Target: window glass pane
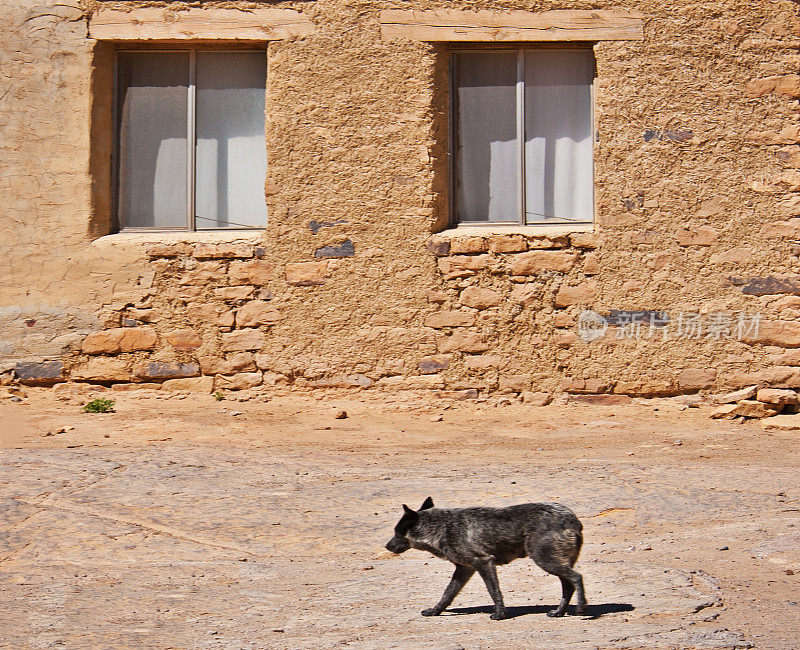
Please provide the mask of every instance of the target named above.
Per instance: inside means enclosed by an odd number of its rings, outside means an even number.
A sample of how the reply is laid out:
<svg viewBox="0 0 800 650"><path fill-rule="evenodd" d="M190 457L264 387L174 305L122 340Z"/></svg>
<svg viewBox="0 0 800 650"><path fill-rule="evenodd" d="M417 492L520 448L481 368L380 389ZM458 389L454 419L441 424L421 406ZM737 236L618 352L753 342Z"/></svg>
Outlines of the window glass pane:
<svg viewBox="0 0 800 650"><path fill-rule="evenodd" d="M196 228L201 229L250 226L266 227L265 180L266 176L265 105L266 81L266 53L197 53L196 63L197 93L196 126L197 130L196 169Z"/></svg>
<svg viewBox="0 0 800 650"><path fill-rule="evenodd" d="M555 51L540 50L525 52L525 97L526 223L548 221L574 221L591 222L593 218L593 181L591 88L593 73L592 52L587 50Z"/></svg>
<svg viewBox="0 0 800 650"><path fill-rule="evenodd" d="M457 206L458 218L460 222L491 221L519 221L519 146L517 142L516 107L517 52L476 52L455 54L455 89L457 105L456 126Z"/></svg>
<svg viewBox="0 0 800 650"><path fill-rule="evenodd" d="M120 53L118 70L120 95L118 210L122 227L186 227L187 125L187 97L189 58L187 53Z"/></svg>

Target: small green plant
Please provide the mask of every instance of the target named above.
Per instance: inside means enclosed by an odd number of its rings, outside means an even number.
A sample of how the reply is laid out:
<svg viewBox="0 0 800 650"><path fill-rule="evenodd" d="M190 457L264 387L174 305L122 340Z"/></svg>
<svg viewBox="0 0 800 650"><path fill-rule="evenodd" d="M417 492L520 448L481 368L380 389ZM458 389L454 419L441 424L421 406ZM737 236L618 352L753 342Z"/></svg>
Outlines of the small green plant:
<svg viewBox="0 0 800 650"><path fill-rule="evenodd" d="M103 413L114 412L114 400L102 398L98 398L88 402L83 408L83 412L90 413Z"/></svg>
<svg viewBox="0 0 800 650"><path fill-rule="evenodd" d="M219 391L217 391L213 393L214 398L218 401L221 401L225 399L225 397L223 393Z"/></svg>

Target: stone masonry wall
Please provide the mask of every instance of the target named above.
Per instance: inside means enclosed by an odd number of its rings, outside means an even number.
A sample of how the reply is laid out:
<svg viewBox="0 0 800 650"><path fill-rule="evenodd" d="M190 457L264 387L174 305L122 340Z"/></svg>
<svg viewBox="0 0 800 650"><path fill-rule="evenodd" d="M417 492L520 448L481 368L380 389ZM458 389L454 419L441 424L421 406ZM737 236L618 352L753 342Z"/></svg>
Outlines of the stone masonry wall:
<svg viewBox="0 0 800 650"><path fill-rule="evenodd" d="M797 11L793 2L553 2L510 0L390 2L386 1L224 2L224 7L276 6L304 12L316 26L313 34L269 44L267 106L269 226L258 233L110 234L108 187L109 49L87 38L87 16L100 6L119 8L153 6L174 11L216 3L132 2L52 3L0 0L0 106L0 253L5 262L0 280L0 373L32 384L61 381L167 383L167 387L224 390L266 385L477 391L611 392L644 395L719 390L754 384L800 388L800 89ZM389 8L527 10L610 8L641 11L647 16L644 41L599 42L596 46L596 222L593 232L447 230L447 46L380 39L378 11ZM583 309L609 317L610 328L593 342L578 337L577 324ZM679 336L676 315L698 313L706 325L727 313L727 328ZM762 317L757 330L736 331L737 314ZM634 312L651 314L633 337L624 318ZM652 328L653 312L670 312L669 330Z"/></svg>

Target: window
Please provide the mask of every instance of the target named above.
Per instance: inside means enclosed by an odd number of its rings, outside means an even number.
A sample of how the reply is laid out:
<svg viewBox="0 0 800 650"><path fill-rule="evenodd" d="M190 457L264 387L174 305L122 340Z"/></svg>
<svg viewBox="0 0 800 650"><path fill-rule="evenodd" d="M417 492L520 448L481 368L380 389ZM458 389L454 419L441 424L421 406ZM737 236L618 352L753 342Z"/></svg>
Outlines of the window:
<svg viewBox="0 0 800 650"><path fill-rule="evenodd" d="M116 156L117 178L116 207L118 226L123 229L176 229L191 230L266 227L265 180L266 176L265 107L266 79L266 51L207 51L192 49L171 51L119 51L117 59L117 139Z"/></svg>
<svg viewBox="0 0 800 650"><path fill-rule="evenodd" d="M472 50L452 52L453 142L453 216L461 224L516 224L525 225L593 222L593 187L593 145L592 84L594 73L593 53L589 48L559 49Z"/></svg>

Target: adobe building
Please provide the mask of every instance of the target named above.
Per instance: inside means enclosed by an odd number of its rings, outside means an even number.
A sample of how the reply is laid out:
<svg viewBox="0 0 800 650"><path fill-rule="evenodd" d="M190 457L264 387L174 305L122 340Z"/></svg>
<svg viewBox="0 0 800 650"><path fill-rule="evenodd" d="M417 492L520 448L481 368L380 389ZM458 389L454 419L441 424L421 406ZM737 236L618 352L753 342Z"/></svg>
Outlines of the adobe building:
<svg viewBox="0 0 800 650"><path fill-rule="evenodd" d="M206 391L280 385L307 387L341 386L375 390L430 389L466 394L525 391L664 395L762 385L800 388L800 90L797 5L786 0L744 2L587 2L515 0L134 2L14 0L1 7L0 158L2 277L0 300L0 371L4 382L138 384Z"/></svg>

